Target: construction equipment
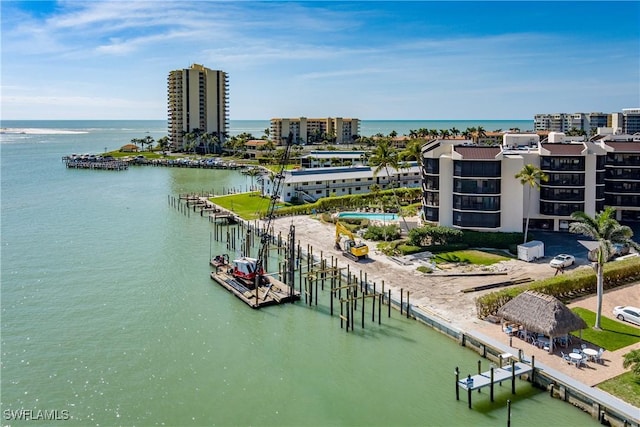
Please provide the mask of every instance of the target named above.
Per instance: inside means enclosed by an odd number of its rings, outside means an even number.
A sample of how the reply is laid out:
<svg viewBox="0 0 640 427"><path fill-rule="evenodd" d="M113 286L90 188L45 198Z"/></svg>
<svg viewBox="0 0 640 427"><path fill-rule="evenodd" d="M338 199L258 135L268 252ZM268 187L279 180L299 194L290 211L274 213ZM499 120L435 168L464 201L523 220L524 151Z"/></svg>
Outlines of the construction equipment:
<svg viewBox="0 0 640 427"><path fill-rule="evenodd" d="M339 222L336 222L336 235L335 248L343 253L344 256L355 261L359 261L368 257L369 248L364 242L356 242L354 235L345 225ZM346 238L342 238L343 234Z"/></svg>
<svg viewBox="0 0 640 427"><path fill-rule="evenodd" d="M233 259L230 264L228 256L224 255L218 255L211 261L211 265L216 267L216 270L221 269L231 274L232 278L238 281L246 288L252 290L268 286L271 280L266 273L264 267L270 241L270 234L274 213L279 199L283 184L284 176L284 172L289 160L293 138L293 134L290 132L279 163L279 171L275 175L273 179L273 189L270 199L270 203L265 218L266 225L261 235L261 244L257 258L252 258L245 256Z"/></svg>

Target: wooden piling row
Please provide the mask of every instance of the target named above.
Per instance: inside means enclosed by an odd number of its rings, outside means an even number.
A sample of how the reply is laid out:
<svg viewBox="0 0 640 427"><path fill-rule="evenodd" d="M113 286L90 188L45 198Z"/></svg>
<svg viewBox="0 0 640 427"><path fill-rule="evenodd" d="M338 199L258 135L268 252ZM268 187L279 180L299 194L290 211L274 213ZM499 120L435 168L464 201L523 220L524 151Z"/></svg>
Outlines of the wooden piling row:
<svg viewBox="0 0 640 427"><path fill-rule="evenodd" d="M310 307L318 306L320 292L328 288L330 315L334 315L336 304L340 305L341 328L354 331L355 313L360 310L360 327L365 329L365 311L371 309L371 322L381 324L383 305L387 304L387 317L391 318L391 290L385 290L384 280L378 292L376 283L369 283L366 271L352 272L349 264L345 267L338 267L338 258L333 256L326 258L321 250L319 257L314 254L314 247L307 243L306 251L302 250L301 242L295 242L295 231L291 229L287 239L283 238L282 233L275 234L272 230L266 230L256 221L239 220L235 223L229 220L223 222L217 220L236 218L235 214L223 210L211 203L204 194L182 194L177 197L169 196L169 205L186 215L199 210L201 215L211 210L209 220L212 225L210 236L211 241L224 243L227 251L234 253L238 252L247 257L257 254L256 246L262 245L262 236L268 239L269 244L263 264L264 271L268 271L268 259L274 250L280 260L276 265L277 269L275 275L294 292L297 273L298 277L298 292L300 296L304 295L304 304ZM404 313L404 291L401 291L400 311ZM409 318L409 305L407 300L406 314Z"/></svg>

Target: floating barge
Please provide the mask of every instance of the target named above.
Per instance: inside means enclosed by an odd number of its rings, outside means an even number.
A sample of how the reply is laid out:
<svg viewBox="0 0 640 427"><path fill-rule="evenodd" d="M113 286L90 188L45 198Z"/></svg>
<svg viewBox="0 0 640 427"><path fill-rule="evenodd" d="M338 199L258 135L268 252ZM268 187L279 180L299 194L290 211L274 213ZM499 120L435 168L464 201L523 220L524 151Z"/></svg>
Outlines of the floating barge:
<svg viewBox="0 0 640 427"><path fill-rule="evenodd" d="M252 308L257 309L266 306L286 303L295 301L300 299L300 293L274 277L263 275L264 283L256 288L237 278L232 275L233 267L229 264L225 262L217 262L213 259L210 264L216 269L210 273L211 279L219 284L233 294Z"/></svg>

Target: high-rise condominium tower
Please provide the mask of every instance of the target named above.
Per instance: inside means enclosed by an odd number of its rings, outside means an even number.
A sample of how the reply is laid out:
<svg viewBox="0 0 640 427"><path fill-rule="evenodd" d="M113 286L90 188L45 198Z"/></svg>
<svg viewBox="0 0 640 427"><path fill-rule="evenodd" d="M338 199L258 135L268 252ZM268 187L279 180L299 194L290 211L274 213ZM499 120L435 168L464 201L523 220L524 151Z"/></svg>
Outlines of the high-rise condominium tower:
<svg viewBox="0 0 640 427"><path fill-rule="evenodd" d="M168 89L168 130L170 141L176 149L184 149L188 143L192 143L208 152L217 151L226 138L228 130L228 77L225 72L218 70L212 70L198 64L193 64L190 68L170 71L168 77L167 85Z"/></svg>

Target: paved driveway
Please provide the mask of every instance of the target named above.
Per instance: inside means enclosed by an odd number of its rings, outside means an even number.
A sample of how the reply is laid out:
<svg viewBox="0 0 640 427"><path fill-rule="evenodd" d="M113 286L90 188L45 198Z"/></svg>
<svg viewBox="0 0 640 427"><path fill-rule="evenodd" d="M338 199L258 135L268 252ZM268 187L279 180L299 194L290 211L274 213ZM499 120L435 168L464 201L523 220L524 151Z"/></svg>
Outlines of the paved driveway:
<svg viewBox="0 0 640 427"><path fill-rule="evenodd" d="M529 232L534 239L542 241L545 245L545 259L549 260L553 257L558 254L564 253L572 255L576 257L576 265L590 264L587 258L587 249L578 242L578 240L590 240L584 236L568 232L554 232L533 230ZM624 224L630 226L634 232L633 240L640 243L640 223Z"/></svg>

